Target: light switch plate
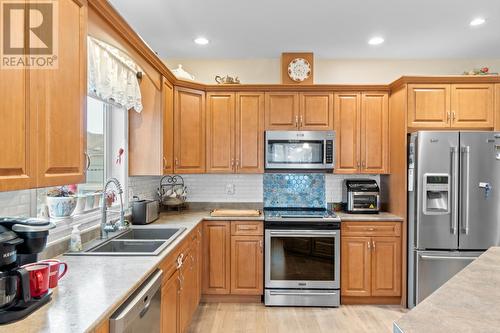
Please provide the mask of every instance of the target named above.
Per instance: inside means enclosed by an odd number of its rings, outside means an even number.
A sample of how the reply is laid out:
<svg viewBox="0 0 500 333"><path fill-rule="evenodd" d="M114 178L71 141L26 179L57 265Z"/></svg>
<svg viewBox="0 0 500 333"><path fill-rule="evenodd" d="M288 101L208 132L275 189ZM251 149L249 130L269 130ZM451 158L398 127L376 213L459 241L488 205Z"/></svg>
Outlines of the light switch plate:
<svg viewBox="0 0 500 333"><path fill-rule="evenodd" d="M235 184L229 183L230 184L226 184L226 194L229 195L234 195L235 193Z"/></svg>

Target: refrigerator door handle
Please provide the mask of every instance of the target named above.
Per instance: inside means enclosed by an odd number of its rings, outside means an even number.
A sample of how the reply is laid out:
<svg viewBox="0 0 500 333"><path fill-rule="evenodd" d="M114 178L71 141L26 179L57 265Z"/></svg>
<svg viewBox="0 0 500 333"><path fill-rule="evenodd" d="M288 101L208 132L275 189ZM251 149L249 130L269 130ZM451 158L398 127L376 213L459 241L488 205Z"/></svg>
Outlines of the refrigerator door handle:
<svg viewBox="0 0 500 333"><path fill-rule="evenodd" d="M470 165L470 146L461 146L462 162L462 186L461 193L463 205L462 203L461 208L462 212L461 217L462 232L467 235L469 231L469 208L468 210L469 202L469 187Z"/></svg>
<svg viewBox="0 0 500 333"><path fill-rule="evenodd" d="M458 209L458 171L459 173L458 164L458 147L454 146L450 148L451 152L451 162L452 192L451 227L451 232L454 236L457 232L458 224L457 207Z"/></svg>

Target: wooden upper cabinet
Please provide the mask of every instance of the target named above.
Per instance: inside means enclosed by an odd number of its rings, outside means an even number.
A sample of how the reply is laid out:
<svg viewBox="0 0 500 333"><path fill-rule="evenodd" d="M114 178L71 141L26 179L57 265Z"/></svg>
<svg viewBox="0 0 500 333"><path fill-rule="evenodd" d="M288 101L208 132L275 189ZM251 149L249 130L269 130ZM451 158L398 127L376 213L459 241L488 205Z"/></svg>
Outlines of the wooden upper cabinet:
<svg viewBox="0 0 500 333"><path fill-rule="evenodd" d="M176 87L174 101L174 173L201 173L205 172L205 92L186 88Z"/></svg>
<svg viewBox="0 0 500 333"><path fill-rule="evenodd" d="M360 135L361 141L361 169L362 173L383 173L387 172L388 162L388 125L389 121L388 98L388 93L362 93L361 120L361 131Z"/></svg>
<svg viewBox="0 0 500 333"><path fill-rule="evenodd" d="M300 130L333 130L333 93L300 93L300 103L299 126Z"/></svg>
<svg viewBox="0 0 500 333"><path fill-rule="evenodd" d="M231 238L231 294L244 295L262 295L263 291L263 236L233 236Z"/></svg>
<svg viewBox="0 0 500 333"><path fill-rule="evenodd" d="M234 148L235 147L234 140L235 104L235 98L234 93L207 93L207 125L206 129L207 133L207 148L206 152L207 160L207 172L233 172L235 167Z"/></svg>
<svg viewBox="0 0 500 333"><path fill-rule="evenodd" d="M203 242L204 252L203 267L202 294L230 294L230 286L231 236L230 223L226 221L205 221L203 225Z"/></svg>
<svg viewBox="0 0 500 333"><path fill-rule="evenodd" d="M490 128L494 127L494 84L453 84L451 87L451 126L454 128Z"/></svg>
<svg viewBox="0 0 500 333"><path fill-rule="evenodd" d="M162 81L162 108L163 116L162 123L163 127L162 132L163 149L162 164L163 174L169 174L173 173L174 137L174 91L173 86L167 79L163 78Z"/></svg>
<svg viewBox="0 0 500 333"><path fill-rule="evenodd" d="M398 237L373 237L372 240L372 289L371 296L397 296L401 295L401 239Z"/></svg>
<svg viewBox="0 0 500 333"><path fill-rule="evenodd" d="M31 70L29 75L30 87L30 109L36 110L38 122L37 131L37 186L41 187L84 182L85 178L86 124L87 70L87 8L85 2L67 0L59 2L58 18L59 22L58 37L58 69L43 69Z"/></svg>
<svg viewBox="0 0 500 333"><path fill-rule="evenodd" d="M36 185L35 171L36 165L36 149L30 149L36 146L35 136L36 130L36 113L34 109L30 109L27 104L27 91L26 82L27 71L22 69L17 69L9 70L5 69L0 71L0 142L2 142L2 152L0 155L0 191L20 189L32 187Z"/></svg>
<svg viewBox="0 0 500 333"><path fill-rule="evenodd" d="M343 237L341 243L341 296L370 296L371 292L371 258L370 247L371 237Z"/></svg>
<svg viewBox="0 0 500 333"><path fill-rule="evenodd" d="M265 94L265 130L297 130L299 122L299 93L275 92L269 92Z"/></svg>
<svg viewBox="0 0 500 333"><path fill-rule="evenodd" d="M236 171L239 173L262 173L264 169L264 93L242 93L236 93L235 141L236 165Z"/></svg>
<svg viewBox="0 0 500 333"><path fill-rule="evenodd" d="M336 141L335 145L336 155L336 160L335 173L357 173L360 167L359 154L359 123L361 104L361 93L335 93L334 98L334 128L336 132Z"/></svg>
<svg viewBox="0 0 500 333"><path fill-rule="evenodd" d="M449 127L451 114L450 105L451 88L449 84L408 84L408 127L419 128L419 127L428 128L434 128Z"/></svg>
<svg viewBox="0 0 500 333"><path fill-rule="evenodd" d="M495 125L495 130L498 131L500 130L500 84L495 84L495 107L494 111Z"/></svg>

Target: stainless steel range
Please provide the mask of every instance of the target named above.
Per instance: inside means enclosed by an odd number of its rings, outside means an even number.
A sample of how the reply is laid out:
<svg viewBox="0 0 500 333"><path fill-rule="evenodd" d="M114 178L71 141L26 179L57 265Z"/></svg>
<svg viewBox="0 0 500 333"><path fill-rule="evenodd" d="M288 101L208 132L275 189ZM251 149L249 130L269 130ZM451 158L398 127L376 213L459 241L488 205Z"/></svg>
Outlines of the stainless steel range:
<svg viewBox="0 0 500 333"><path fill-rule="evenodd" d="M340 218L328 210L319 208L300 208L292 209L268 208L264 210L265 216L265 304L273 306L340 306Z"/></svg>

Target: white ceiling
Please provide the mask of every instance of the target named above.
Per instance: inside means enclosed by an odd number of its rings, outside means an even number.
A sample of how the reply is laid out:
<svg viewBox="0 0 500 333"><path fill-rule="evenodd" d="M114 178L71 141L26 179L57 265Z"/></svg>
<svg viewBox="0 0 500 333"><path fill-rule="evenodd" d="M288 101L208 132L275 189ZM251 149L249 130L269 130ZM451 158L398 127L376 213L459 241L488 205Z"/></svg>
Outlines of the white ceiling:
<svg viewBox="0 0 500 333"><path fill-rule="evenodd" d="M371 58L413 59L428 58L500 58L500 0L280 0L111 0L111 2L131 25L161 57L174 58L275 58L285 51L313 51L318 58ZM376 35L384 36L386 42L379 46L369 46L366 41ZM478 15L488 20L483 26L470 27L469 22ZM208 46L197 46L192 40L200 35L211 40Z"/></svg>

